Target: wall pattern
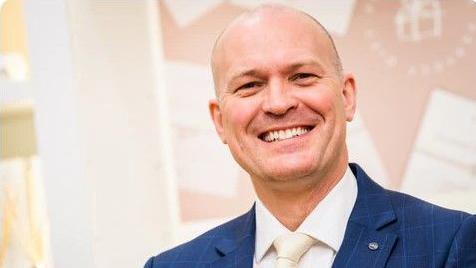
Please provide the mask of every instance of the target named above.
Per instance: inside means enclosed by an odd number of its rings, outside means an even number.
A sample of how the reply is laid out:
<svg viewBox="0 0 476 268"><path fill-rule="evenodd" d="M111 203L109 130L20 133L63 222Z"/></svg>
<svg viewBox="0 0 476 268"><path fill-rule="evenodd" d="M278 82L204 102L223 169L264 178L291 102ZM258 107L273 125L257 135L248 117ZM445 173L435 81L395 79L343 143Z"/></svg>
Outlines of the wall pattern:
<svg viewBox="0 0 476 268"><path fill-rule="evenodd" d="M346 70L355 73L358 89L358 117L349 126L349 143L351 159L363 165L378 182L388 187L405 191L444 205L476 211L476 92L474 88L476 64L476 2L469 0L405 0L399 1L353 0L336 1L327 0L305 1L276 1L301 9L318 18L329 30L334 38ZM213 96L213 88L209 66L209 53L216 36L228 22L246 10L266 1L233 1L211 0L190 3L184 0L165 0L160 2L161 21L166 62L166 73L175 142L175 163L179 180L181 215L184 222L220 217L225 218L246 211L254 199L252 188L246 173L235 164L225 146L219 142L208 115L207 100Z"/></svg>

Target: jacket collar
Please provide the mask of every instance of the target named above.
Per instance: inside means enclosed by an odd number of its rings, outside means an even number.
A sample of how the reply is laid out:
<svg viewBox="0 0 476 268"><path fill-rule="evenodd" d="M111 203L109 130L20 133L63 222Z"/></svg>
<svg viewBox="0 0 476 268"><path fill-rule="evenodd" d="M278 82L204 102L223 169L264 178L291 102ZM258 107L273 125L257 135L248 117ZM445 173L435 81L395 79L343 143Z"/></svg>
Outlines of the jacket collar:
<svg viewBox="0 0 476 268"><path fill-rule="evenodd" d="M221 257L211 263L210 267L253 267L253 259L255 248L255 232L256 228L255 217L255 205L253 205L251 209L245 214L235 220L237 224L228 230L224 230L224 237L215 243L215 248L217 252Z"/></svg>
<svg viewBox="0 0 476 268"><path fill-rule="evenodd" d="M398 236L385 229L397 219L388 196L386 190L371 180L365 172L357 164L351 163L350 167L357 180L358 191L357 198L348 223L343 241L334 261L333 267L347 267L349 263L354 267L384 267ZM212 267L253 267L253 259L255 247L255 205L245 214L237 219L233 229L229 230L224 230L224 237L216 241L215 248L221 257L209 265Z"/></svg>
<svg viewBox="0 0 476 268"><path fill-rule="evenodd" d="M371 179L360 166L354 163L350 163L349 165L357 180L358 193L355 205L349 220L368 227L375 230L378 230L395 221L396 217L386 190Z"/></svg>
<svg viewBox="0 0 476 268"><path fill-rule="evenodd" d="M384 267L398 237L393 233L387 227L396 222L397 218L394 211L386 190L370 179L366 173L356 164L351 163L350 166L357 180L358 190L358 195L347 226L343 242L334 261L333 267L347 267L349 263L354 267Z"/></svg>

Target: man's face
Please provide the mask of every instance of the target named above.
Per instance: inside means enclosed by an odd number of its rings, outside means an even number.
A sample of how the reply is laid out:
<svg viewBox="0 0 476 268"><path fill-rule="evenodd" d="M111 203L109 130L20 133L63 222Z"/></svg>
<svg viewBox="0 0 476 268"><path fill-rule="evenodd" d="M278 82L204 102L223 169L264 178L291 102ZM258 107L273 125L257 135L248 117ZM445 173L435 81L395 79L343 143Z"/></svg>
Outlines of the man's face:
<svg viewBox="0 0 476 268"><path fill-rule="evenodd" d="M277 181L295 180L304 177L321 177L335 166L345 152L345 122L352 119L355 109L353 77L349 75L342 76L337 73L335 66L335 60L331 44L324 33L308 18L291 14L284 14L278 18L271 16L258 17L232 26L223 36L221 42L217 47L215 58L215 78L219 101L210 100L210 110L217 130L223 142L227 143L235 159L251 176L255 182L272 180Z"/></svg>

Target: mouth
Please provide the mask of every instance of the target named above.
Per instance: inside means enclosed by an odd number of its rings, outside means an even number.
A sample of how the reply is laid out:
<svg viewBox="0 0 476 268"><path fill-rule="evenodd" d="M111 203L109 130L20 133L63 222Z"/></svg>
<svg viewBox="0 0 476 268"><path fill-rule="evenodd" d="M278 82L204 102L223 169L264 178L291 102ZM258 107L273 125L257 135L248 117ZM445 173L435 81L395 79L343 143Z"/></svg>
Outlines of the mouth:
<svg viewBox="0 0 476 268"><path fill-rule="evenodd" d="M278 129L267 131L263 133L258 136L262 141L270 143L275 142L291 139L304 135L310 131L315 127L313 126L298 126L296 127L292 127L288 128Z"/></svg>

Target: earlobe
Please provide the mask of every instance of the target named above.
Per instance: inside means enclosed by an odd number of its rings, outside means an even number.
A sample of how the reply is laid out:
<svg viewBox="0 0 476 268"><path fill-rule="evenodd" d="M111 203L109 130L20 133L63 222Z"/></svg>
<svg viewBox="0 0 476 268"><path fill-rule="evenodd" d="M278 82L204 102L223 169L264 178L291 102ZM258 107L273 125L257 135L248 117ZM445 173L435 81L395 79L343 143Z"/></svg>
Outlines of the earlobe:
<svg viewBox="0 0 476 268"><path fill-rule="evenodd" d="M346 74L344 78L344 88L342 93L343 95L343 99L346 118L348 122L352 121L356 110L356 95L357 91L355 83L355 80L352 74Z"/></svg>
<svg viewBox="0 0 476 268"><path fill-rule="evenodd" d="M210 115L215 127L217 133L224 144L227 144L226 138L225 138L221 112L219 102L215 99L213 99L209 101L209 109Z"/></svg>

